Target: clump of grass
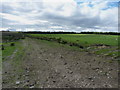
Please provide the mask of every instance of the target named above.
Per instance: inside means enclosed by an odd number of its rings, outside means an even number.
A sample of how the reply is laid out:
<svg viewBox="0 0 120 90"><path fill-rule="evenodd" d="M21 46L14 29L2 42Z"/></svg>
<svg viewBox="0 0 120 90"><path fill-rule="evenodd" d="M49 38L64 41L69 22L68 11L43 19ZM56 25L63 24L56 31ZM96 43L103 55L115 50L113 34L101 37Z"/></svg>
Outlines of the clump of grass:
<svg viewBox="0 0 120 90"><path fill-rule="evenodd" d="M117 52L114 51L109 53L108 52L108 56L111 56L115 58L120 57L119 52L120 54L120 51L115 51Z"/></svg>
<svg viewBox="0 0 120 90"><path fill-rule="evenodd" d="M4 45L2 45L1 50L5 50Z"/></svg>
<svg viewBox="0 0 120 90"><path fill-rule="evenodd" d="M5 44L1 47L3 47L2 54L3 59L4 59L9 56L12 55L15 50L16 50L18 42L12 42L10 43L3 43ZM16 44L16 45L15 46L15 44Z"/></svg>
<svg viewBox="0 0 120 90"><path fill-rule="evenodd" d="M113 61L111 60L107 61L110 63L113 63Z"/></svg>
<svg viewBox="0 0 120 90"><path fill-rule="evenodd" d="M86 42L85 40L85 44L88 44L87 40Z"/></svg>
<svg viewBox="0 0 120 90"><path fill-rule="evenodd" d="M109 49L101 49L99 50L98 50L94 53L99 54L105 54L111 50Z"/></svg>
<svg viewBox="0 0 120 90"><path fill-rule="evenodd" d="M15 46L15 43L11 43L10 46Z"/></svg>

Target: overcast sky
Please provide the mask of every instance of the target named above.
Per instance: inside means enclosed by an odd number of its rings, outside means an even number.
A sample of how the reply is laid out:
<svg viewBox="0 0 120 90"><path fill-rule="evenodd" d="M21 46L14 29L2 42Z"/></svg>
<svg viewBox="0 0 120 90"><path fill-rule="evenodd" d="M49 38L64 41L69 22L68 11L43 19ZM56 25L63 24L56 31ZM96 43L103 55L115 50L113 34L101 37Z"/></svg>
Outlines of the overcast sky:
<svg viewBox="0 0 120 90"><path fill-rule="evenodd" d="M2 23L2 27L1 25L0 30L5 30L9 29L19 31L73 31L77 32L86 31L100 31L107 32L109 31L114 32L118 32L118 1L120 0L113 0L115 1L109 0L3 0L1 6L2 6L0 10L0 22Z"/></svg>

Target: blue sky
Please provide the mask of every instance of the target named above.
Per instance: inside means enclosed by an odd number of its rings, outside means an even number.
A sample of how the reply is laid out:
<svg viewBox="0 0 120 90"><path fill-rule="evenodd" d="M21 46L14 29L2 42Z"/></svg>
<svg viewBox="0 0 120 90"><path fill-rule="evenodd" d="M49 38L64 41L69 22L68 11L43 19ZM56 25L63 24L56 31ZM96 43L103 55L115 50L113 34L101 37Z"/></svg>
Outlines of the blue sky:
<svg viewBox="0 0 120 90"><path fill-rule="evenodd" d="M120 0L113 0L115 1L109 0L83 0L85 1L79 0L35 0L11 0L13 1L8 0L4 0L2 3L2 7L0 12L2 21L2 25L0 28L0 30L5 30L9 29L19 31L73 31L77 32L86 31L91 31L114 32L118 32L118 1Z"/></svg>

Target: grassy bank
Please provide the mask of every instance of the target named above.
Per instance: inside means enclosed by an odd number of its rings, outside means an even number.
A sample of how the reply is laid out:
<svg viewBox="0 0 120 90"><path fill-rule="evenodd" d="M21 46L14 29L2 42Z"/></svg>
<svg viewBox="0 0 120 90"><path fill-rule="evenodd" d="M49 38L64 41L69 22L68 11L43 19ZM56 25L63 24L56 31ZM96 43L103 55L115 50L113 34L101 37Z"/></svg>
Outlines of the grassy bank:
<svg viewBox="0 0 120 90"><path fill-rule="evenodd" d="M45 39L49 41L53 41L62 42L62 44L66 44L66 43L70 45L71 47L72 45L70 44L73 44L73 46L79 46L79 45L85 48L82 50L85 51L97 54L97 55L110 56L114 58L120 57L120 55L117 53L120 53L118 45L118 39L120 36L116 35L104 35L88 34L28 34L28 35L38 39L40 38Z"/></svg>

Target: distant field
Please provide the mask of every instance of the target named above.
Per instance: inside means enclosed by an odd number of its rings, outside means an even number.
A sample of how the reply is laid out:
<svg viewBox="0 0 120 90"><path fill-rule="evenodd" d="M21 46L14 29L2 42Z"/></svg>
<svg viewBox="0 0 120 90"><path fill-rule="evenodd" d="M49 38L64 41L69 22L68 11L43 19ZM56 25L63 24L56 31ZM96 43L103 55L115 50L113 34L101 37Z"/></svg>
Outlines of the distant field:
<svg viewBox="0 0 120 90"><path fill-rule="evenodd" d="M111 56L115 58L118 57L120 57L120 55L117 53L120 53L120 50L117 49L119 49L118 44L119 40L118 42L118 38L120 38L120 36L116 35L106 35L90 34L27 34L29 35L36 38L42 38L47 40L49 41L64 42L61 44L67 44L71 46L70 44L72 44L72 46L75 46L80 47L80 46L84 47L83 51L87 51L98 55L107 56Z"/></svg>
<svg viewBox="0 0 120 90"><path fill-rule="evenodd" d="M118 37L120 37L120 36L114 35L102 35L88 34L31 34L31 36L37 37L41 37L56 38L61 38L63 40L70 42L77 43L81 45L86 46L98 44L102 44L114 46L118 46Z"/></svg>

